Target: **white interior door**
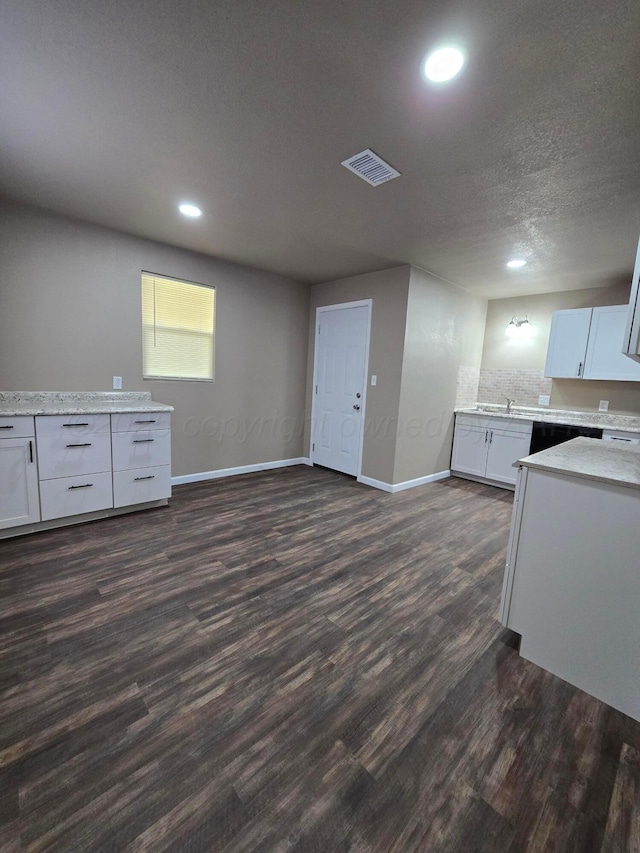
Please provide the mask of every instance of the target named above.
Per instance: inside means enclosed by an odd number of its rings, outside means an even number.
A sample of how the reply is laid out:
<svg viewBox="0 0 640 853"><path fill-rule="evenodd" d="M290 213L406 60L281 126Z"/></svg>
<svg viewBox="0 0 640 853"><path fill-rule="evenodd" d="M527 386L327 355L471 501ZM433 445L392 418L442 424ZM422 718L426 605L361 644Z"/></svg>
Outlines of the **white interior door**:
<svg viewBox="0 0 640 853"><path fill-rule="evenodd" d="M316 379L314 405L313 443L312 456L313 462L354 476L359 474L366 378L370 309L368 305L350 307L319 309L317 313L316 344Z"/></svg>

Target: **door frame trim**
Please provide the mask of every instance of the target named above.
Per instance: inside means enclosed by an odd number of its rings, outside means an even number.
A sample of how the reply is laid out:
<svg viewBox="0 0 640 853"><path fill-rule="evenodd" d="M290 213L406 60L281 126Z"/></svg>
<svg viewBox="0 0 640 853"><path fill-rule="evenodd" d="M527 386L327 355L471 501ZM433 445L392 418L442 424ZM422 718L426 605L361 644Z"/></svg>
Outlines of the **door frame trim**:
<svg viewBox="0 0 640 853"><path fill-rule="evenodd" d="M367 391L369 378L369 361L371 326L373 298L316 307L314 322L314 353L312 391L311 422L309 456L310 464L314 465L314 446L316 426L316 392L318 361L318 327L322 314L337 310L360 307L366 307L368 311L366 330L364 366L364 379L362 397L358 460L357 466L356 479L360 480L362 473L362 466L366 412Z"/></svg>

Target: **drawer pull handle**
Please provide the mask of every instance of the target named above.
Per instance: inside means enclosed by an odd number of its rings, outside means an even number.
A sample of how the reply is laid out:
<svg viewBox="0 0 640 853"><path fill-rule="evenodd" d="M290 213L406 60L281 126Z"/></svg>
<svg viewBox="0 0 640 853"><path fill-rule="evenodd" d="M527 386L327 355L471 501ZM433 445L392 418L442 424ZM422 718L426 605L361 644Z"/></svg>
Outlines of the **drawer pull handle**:
<svg viewBox="0 0 640 853"><path fill-rule="evenodd" d="M2 425L1 424L0 429L13 429L14 427L14 425Z"/></svg>
<svg viewBox="0 0 640 853"><path fill-rule="evenodd" d="M69 490L83 489L88 488L93 486L92 482L87 484L81 485L76 485L68 487L68 491Z"/></svg>
<svg viewBox="0 0 640 853"><path fill-rule="evenodd" d="M77 443L75 444L67 444L66 447L69 448L83 447L92 446L92 443Z"/></svg>
<svg viewBox="0 0 640 853"><path fill-rule="evenodd" d="M29 449L30 463L33 463L33 442L31 439L29 442Z"/></svg>
<svg viewBox="0 0 640 853"><path fill-rule="evenodd" d="M141 439L133 440L133 443L146 443L155 441L155 439L151 438L147 438L149 439Z"/></svg>
<svg viewBox="0 0 640 853"><path fill-rule="evenodd" d="M147 475L149 476L140 477L136 477L135 476L134 481L138 481L154 479L156 475Z"/></svg>
<svg viewBox="0 0 640 853"><path fill-rule="evenodd" d="M66 423L61 426L66 427L80 427L89 426L89 422L85 422L79 423L81 422L77 423Z"/></svg>
<svg viewBox="0 0 640 853"><path fill-rule="evenodd" d="M148 420L136 420L135 423L138 424L151 424L156 423L156 419L150 419Z"/></svg>

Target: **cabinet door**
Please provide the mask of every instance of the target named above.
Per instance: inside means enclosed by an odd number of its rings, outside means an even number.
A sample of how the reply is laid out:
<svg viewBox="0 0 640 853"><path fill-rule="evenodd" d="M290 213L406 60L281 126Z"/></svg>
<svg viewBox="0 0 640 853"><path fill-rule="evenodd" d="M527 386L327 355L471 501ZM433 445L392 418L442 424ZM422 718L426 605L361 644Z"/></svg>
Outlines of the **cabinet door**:
<svg viewBox="0 0 640 853"><path fill-rule="evenodd" d="M622 353L627 321L628 305L594 307L589 337L584 375L584 379L640 381L640 365Z"/></svg>
<svg viewBox="0 0 640 853"><path fill-rule="evenodd" d="M529 454L529 450L531 439L529 434L505 432L491 429L489 438L486 471L486 478L515 485L517 477L517 468L513 468L513 463Z"/></svg>
<svg viewBox="0 0 640 853"><path fill-rule="evenodd" d="M488 447L489 430L460 424L456 424L454 435L451 469L457 471L483 477L485 473Z"/></svg>
<svg viewBox="0 0 640 853"><path fill-rule="evenodd" d="M593 308L555 311L553 315L550 333L545 370L545 376L556 378L580 378L583 374Z"/></svg>
<svg viewBox="0 0 640 853"><path fill-rule="evenodd" d="M640 240L639 240L631 288L630 301L627 307L627 320L625 331L623 346L623 350L625 354L636 361L640 361Z"/></svg>
<svg viewBox="0 0 640 853"><path fill-rule="evenodd" d="M37 469L35 457L35 442L33 438L0 439L0 529L8 528L39 521L40 516Z"/></svg>
<svg viewBox="0 0 640 853"><path fill-rule="evenodd" d="M518 617L517 608L511 606L514 583L517 565L517 555L527 476L528 469L520 466L517 470L517 475L515 492L507 551L500 607L499 620L505 626L519 633L523 632Z"/></svg>

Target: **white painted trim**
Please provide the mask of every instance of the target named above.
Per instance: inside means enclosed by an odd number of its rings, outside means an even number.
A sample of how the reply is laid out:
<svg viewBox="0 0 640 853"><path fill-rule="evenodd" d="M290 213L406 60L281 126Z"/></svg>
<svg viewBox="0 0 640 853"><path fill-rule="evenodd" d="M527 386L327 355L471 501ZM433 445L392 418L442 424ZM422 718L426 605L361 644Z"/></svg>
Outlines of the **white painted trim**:
<svg viewBox="0 0 640 853"><path fill-rule="evenodd" d="M515 484L508 483L486 478L473 474L469 474L455 470L451 470L451 476L492 486L503 489L514 491L515 489Z"/></svg>
<svg viewBox="0 0 640 853"><path fill-rule="evenodd" d="M319 312L324 312L328 311L359 307L371 307L373 299L367 299L343 303L321 306L316 307L316 318L318 313Z"/></svg>
<svg viewBox="0 0 640 853"><path fill-rule="evenodd" d="M361 475L357 477L357 481L365 485L373 487L381 490L387 492L392 492L393 488L391 484Z"/></svg>
<svg viewBox="0 0 640 853"><path fill-rule="evenodd" d="M345 303L316 307L314 326L314 356L312 386L311 430L309 452L309 464L313 465L314 453L313 454L316 399L315 389L317 384L318 348L318 336L317 332L319 320L322 313L349 308L366 307L368 311L368 317L365 346L364 365L364 376L361 409L359 452L356 476L358 480L361 475L364 444L364 433L366 417L366 407L369 378L369 363L371 328L373 299L369 298Z"/></svg>
<svg viewBox="0 0 640 853"><path fill-rule="evenodd" d="M433 474L399 483L392 486L392 490L394 493L441 480L446 479L450 477L450 470L445 470Z"/></svg>
<svg viewBox="0 0 640 853"><path fill-rule="evenodd" d="M30 523L0 530L0 540L21 536L31 533L45 531L118 516L128 513L167 506L169 502L165 497L154 501L141 503L115 508L109 508L76 515L59 517L54 519Z"/></svg>
<svg viewBox="0 0 640 853"><path fill-rule="evenodd" d="M391 484L364 476L357 477L358 482L374 487L389 493L395 493L426 484L448 478L451 474L449 470L445 470L440 472L396 484Z"/></svg>
<svg viewBox="0 0 640 853"><path fill-rule="evenodd" d="M278 460L267 462L210 471L172 477L172 486L203 481L256 472L269 470L297 465L311 465L312 463L308 457L301 457L284 460Z"/></svg>

